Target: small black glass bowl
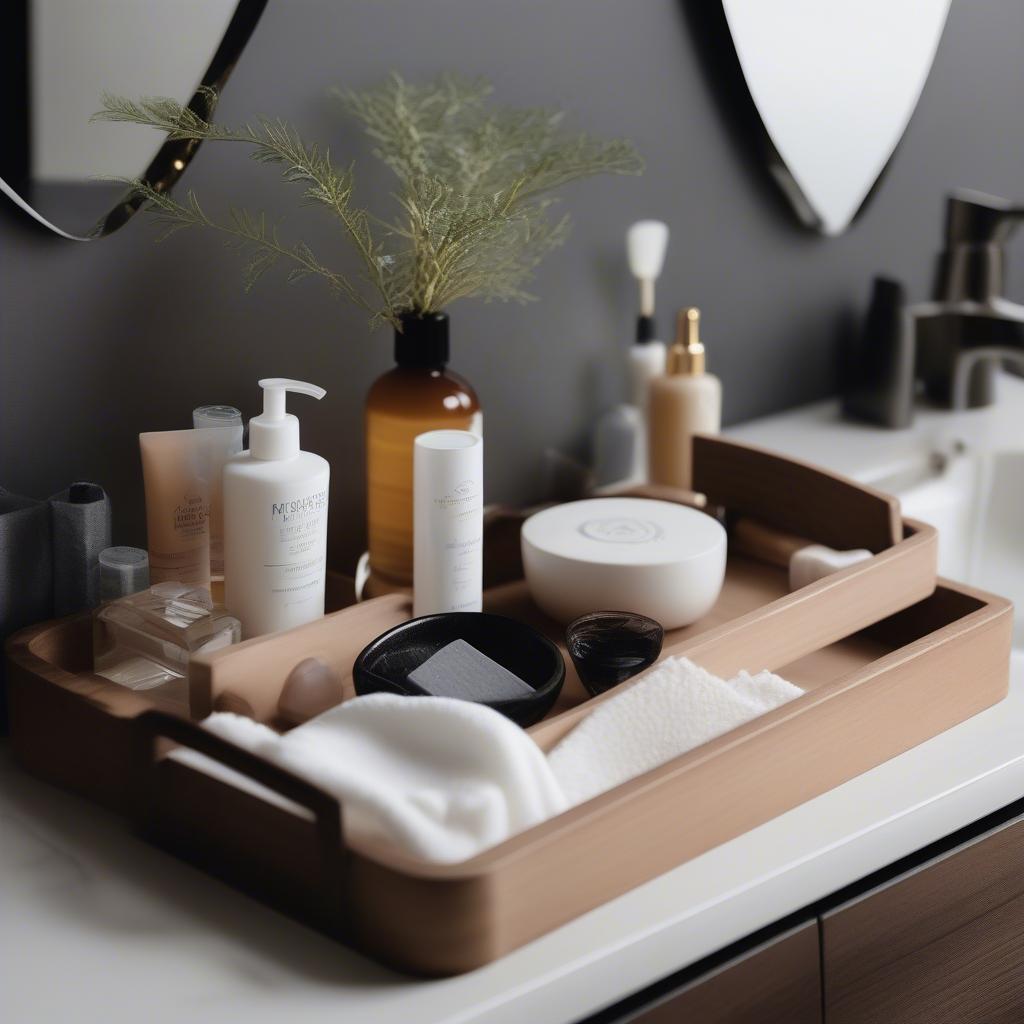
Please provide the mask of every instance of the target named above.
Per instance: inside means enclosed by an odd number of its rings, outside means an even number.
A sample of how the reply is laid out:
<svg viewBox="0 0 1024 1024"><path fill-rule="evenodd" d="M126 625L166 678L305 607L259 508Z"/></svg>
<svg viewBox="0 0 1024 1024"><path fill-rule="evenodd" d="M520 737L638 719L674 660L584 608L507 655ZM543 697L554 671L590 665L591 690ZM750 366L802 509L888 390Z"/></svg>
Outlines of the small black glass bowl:
<svg viewBox="0 0 1024 1024"><path fill-rule="evenodd" d="M420 697L424 692L407 678L409 674L450 642L461 639L518 677L533 689L533 694L505 700L481 702L525 727L541 719L552 707L564 683L565 664L561 651L553 642L532 627L513 619L488 613L452 612L419 617L398 625L372 641L358 656L353 667L355 689L358 695L381 692Z"/></svg>
<svg viewBox="0 0 1024 1024"><path fill-rule="evenodd" d="M656 621L640 614L618 611L598 611L578 617L566 627L566 645L581 681L591 695L596 696L639 673L654 663L661 653L664 635L663 627Z"/></svg>

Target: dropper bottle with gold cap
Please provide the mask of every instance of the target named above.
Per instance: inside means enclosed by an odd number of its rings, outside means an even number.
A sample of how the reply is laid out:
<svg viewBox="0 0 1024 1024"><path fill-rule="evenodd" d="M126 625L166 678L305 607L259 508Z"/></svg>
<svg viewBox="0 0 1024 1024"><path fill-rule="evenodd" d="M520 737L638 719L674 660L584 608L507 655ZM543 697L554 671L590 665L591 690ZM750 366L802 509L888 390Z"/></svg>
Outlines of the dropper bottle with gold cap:
<svg viewBox="0 0 1024 1024"><path fill-rule="evenodd" d="M651 381L649 400L649 478L652 483L688 489L692 483L692 436L696 433L718 433L721 420L721 381L705 371L705 351L700 339L700 310L689 306L678 313L676 338L667 355L666 375Z"/></svg>

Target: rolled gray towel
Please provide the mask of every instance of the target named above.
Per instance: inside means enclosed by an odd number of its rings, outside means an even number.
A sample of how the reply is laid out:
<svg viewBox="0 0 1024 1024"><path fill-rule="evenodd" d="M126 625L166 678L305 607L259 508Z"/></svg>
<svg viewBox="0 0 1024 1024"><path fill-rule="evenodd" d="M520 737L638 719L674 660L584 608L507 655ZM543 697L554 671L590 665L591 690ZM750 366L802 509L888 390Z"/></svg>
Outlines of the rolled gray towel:
<svg viewBox="0 0 1024 1024"><path fill-rule="evenodd" d="M52 581L54 614L59 617L97 606L100 600L99 566L98 555L111 544L111 501L100 485L88 483L73 483L70 487L50 498L53 538L53 566Z"/></svg>

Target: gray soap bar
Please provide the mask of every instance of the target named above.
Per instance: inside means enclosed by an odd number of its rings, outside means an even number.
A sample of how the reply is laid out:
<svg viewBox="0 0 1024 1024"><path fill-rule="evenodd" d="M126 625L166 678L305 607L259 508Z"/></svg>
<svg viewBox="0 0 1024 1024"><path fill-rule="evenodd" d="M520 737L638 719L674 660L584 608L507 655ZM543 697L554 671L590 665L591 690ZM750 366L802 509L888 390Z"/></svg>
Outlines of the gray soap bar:
<svg viewBox="0 0 1024 1024"><path fill-rule="evenodd" d="M480 703L507 700L530 695L535 691L518 677L462 639L457 639L441 649L409 674L408 680L430 695L456 698Z"/></svg>

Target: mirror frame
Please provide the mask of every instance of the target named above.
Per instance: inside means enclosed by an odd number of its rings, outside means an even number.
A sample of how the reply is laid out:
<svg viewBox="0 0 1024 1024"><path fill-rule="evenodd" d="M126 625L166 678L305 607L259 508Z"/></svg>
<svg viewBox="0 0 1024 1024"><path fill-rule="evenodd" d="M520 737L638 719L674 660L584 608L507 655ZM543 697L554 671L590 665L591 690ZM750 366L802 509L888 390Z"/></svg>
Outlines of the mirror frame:
<svg viewBox="0 0 1024 1024"><path fill-rule="evenodd" d="M238 0L234 13L222 38L187 107L208 120L215 109L206 90L211 89L219 96L260 20L269 0ZM93 229L86 235L71 234L50 222L29 203L17 190L0 176L0 191L42 226L66 239L86 242L105 237L122 227L143 204L142 198L128 190L108 213L102 216ZM15 28L6 34L12 53L6 54L7 75L20 75L22 80L13 93L23 95L24 124L20 125L24 151L24 172L27 178L29 113L28 106L28 0L8 0L14 9L10 16ZM166 140L160 147L140 178L161 193L171 189L184 173L201 145L201 140ZM23 60L17 52L18 47L24 47Z"/></svg>
<svg viewBox="0 0 1024 1024"><path fill-rule="evenodd" d="M821 216L806 195L779 151L762 117L741 62L723 0L678 0L696 48L697 62L714 104L718 107L725 129L745 168L753 168L749 180L777 210L785 213L790 224L824 239L841 237L866 211L877 194L903 145L907 129L920 100L920 93L900 136L848 223L838 234L824 231ZM934 66L934 59L925 76L925 86ZM947 0L947 20L952 1Z"/></svg>

